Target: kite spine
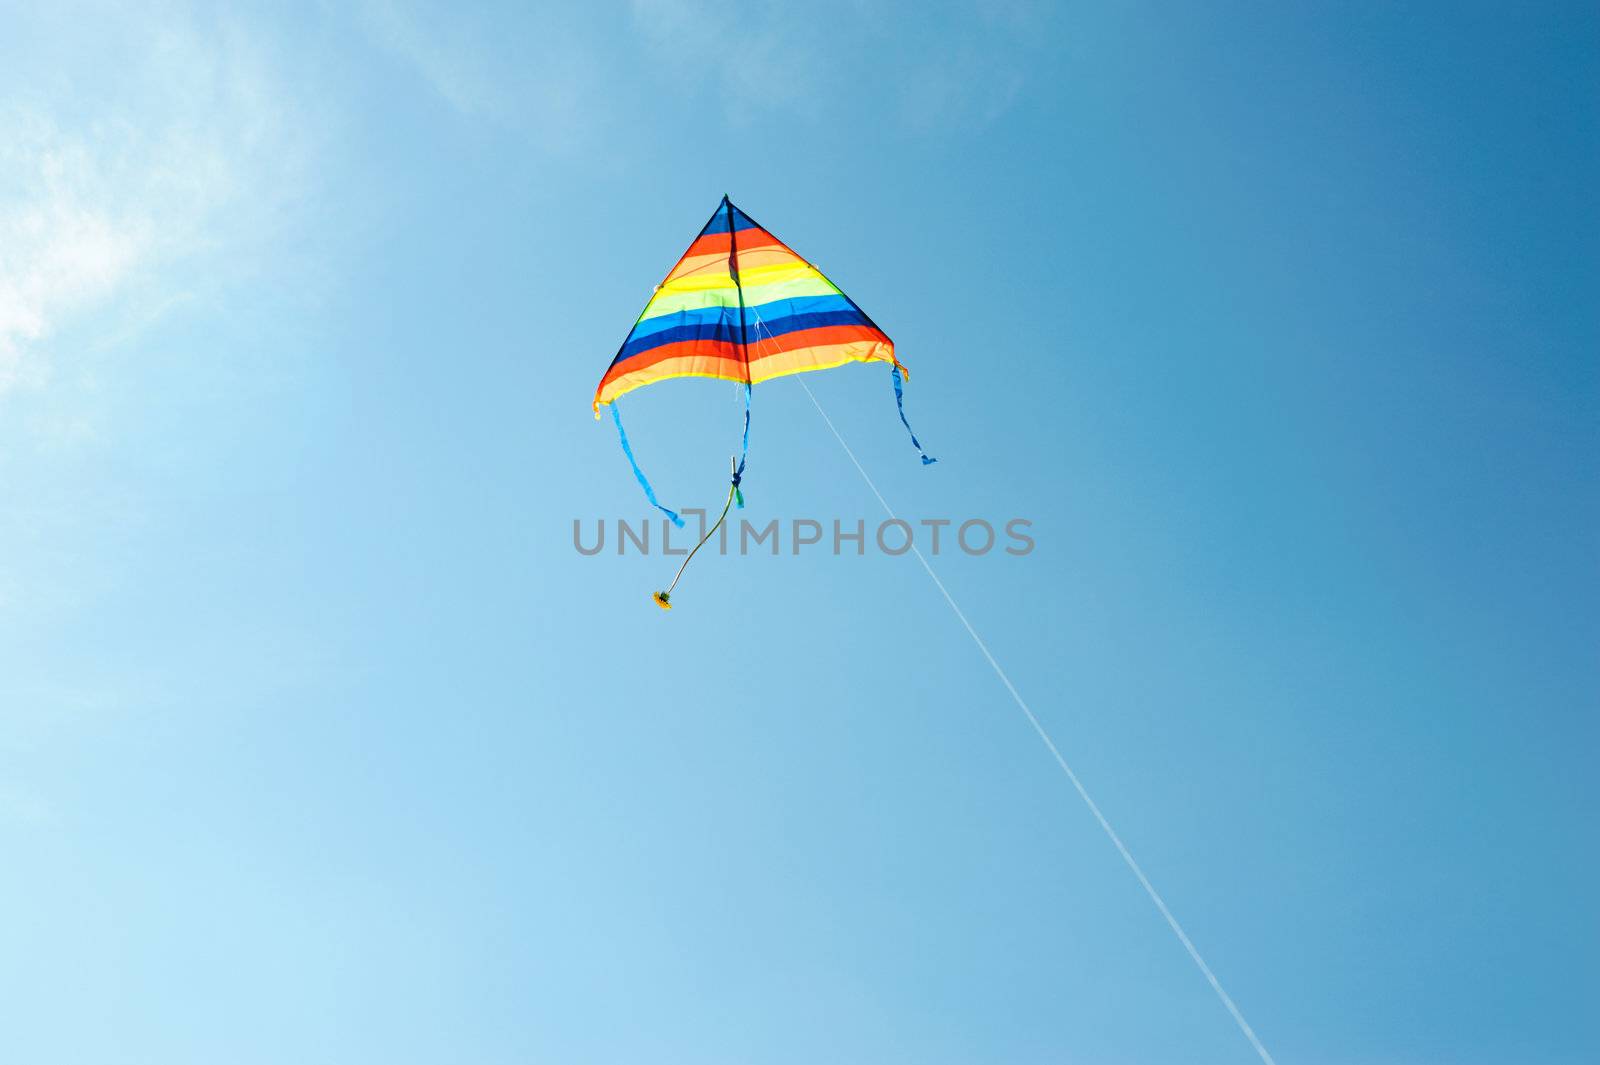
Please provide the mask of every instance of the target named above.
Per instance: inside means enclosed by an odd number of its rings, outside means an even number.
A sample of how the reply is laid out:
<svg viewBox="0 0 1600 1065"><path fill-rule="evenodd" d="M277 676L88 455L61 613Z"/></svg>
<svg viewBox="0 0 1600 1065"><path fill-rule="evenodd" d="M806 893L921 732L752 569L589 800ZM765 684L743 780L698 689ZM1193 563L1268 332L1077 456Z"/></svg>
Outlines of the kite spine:
<svg viewBox="0 0 1600 1065"><path fill-rule="evenodd" d="M734 283L739 302L741 355L745 371L745 417L740 456L732 474L732 497L740 508L744 508L744 501L740 487L748 452L752 384L748 345L748 330L744 297L738 266L737 238L731 201L725 193L723 200L729 232L729 257L730 275Z"/></svg>

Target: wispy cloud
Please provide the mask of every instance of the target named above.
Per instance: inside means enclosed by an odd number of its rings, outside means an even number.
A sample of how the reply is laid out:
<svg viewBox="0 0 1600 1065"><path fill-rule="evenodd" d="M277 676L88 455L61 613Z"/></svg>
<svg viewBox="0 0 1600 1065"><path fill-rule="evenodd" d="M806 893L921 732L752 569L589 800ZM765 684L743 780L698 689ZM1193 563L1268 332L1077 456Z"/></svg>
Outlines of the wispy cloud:
<svg viewBox="0 0 1600 1065"><path fill-rule="evenodd" d="M83 66L67 81L15 71L0 84L0 389L47 378L52 368L41 352L64 325L81 314L123 306L136 321L154 306L167 306L204 272L202 257L270 227L291 194L303 160L306 133L286 101L291 99L245 28L168 11L163 18L106 15L96 23L98 37L83 47ZM59 33L45 15L28 29L44 43Z"/></svg>
<svg viewBox="0 0 1600 1065"><path fill-rule="evenodd" d="M61 315L113 293L151 245L157 219L103 194L108 168L85 138L68 136L45 113L12 105L0 119L0 168L18 185L14 197L0 205L0 389L12 384L23 371L24 347L47 336Z"/></svg>

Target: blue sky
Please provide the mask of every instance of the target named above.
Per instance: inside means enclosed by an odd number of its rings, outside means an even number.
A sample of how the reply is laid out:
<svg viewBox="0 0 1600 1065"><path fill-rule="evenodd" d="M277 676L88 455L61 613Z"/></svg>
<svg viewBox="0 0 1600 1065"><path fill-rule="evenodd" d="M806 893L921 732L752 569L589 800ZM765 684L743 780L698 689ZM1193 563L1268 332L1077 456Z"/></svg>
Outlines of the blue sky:
<svg viewBox="0 0 1600 1065"><path fill-rule="evenodd" d="M921 468L896 419L882 367L843 367L808 382L890 502L907 518L1030 518L1039 546L1025 559L941 552L934 564L1279 1062L1398 1065L1594 1060L1597 639L1597 15L1585 5L817 5L665 3L477 6L4 6L0 19L0 1058L26 1063L1247 1062L1256 1058L912 558L801 556L697 559L668 615L648 605L670 561L574 552L571 522L647 514L609 426L590 416L592 389L647 295L724 193L822 267L891 334L913 373L908 412L939 465ZM747 488L750 519L877 519L877 503L792 379L757 389ZM741 407L727 385L672 381L625 400L635 445L668 504L715 505Z"/></svg>

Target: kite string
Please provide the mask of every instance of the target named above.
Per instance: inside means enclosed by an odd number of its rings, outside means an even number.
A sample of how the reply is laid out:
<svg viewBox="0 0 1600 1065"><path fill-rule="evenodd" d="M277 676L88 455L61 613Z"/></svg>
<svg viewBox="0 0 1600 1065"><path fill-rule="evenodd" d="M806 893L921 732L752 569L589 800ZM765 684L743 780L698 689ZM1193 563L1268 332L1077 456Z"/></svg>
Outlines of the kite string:
<svg viewBox="0 0 1600 1065"><path fill-rule="evenodd" d="M1038 718L1028 705L919 548L912 542L911 550L1036 733L1188 954L1265 1065L1275 1065L1274 1060L1164 901L1122 840L1084 786ZM899 519L802 377L796 377L799 383L879 503L892 520Z"/></svg>

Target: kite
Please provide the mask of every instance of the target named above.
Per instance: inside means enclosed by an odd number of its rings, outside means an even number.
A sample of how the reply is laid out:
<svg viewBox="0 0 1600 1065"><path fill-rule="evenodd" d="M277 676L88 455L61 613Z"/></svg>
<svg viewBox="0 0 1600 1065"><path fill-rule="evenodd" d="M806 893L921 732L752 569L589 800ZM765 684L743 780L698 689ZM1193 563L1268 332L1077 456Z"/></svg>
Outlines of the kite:
<svg viewBox="0 0 1600 1065"><path fill-rule="evenodd" d="M652 295L599 384L593 402L595 417L608 404L627 460L648 501L680 528L685 524L677 512L660 503L629 442L616 401L630 391L670 378L699 377L732 381L743 386L744 424L739 456L731 462L731 483L722 513L686 557L668 588L651 596L659 607L671 609L670 596L690 559L719 528L733 505L744 506L741 488L749 446L751 392L753 385L791 374L835 368L855 361L889 363L897 410L925 466L933 463L912 431L904 411L903 386L910 372L896 359L892 340L846 295L823 274L724 197L711 218Z"/></svg>

